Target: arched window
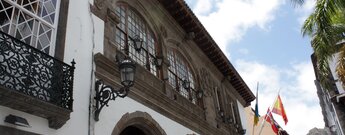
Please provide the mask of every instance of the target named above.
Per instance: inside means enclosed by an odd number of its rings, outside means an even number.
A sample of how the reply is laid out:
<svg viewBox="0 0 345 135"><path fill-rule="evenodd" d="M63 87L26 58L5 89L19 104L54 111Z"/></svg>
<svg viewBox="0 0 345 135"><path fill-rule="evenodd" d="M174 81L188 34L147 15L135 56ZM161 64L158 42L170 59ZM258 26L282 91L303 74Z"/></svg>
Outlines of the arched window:
<svg viewBox="0 0 345 135"><path fill-rule="evenodd" d="M168 59L171 65L170 66L168 70L168 72L169 84L177 91L183 96L190 100L192 103L197 104L197 99L196 95L194 78L190 69L190 68L187 63L179 53L178 53L174 50L169 50L167 56L168 54ZM190 87L189 89L185 89L183 86L183 81L189 81L190 83Z"/></svg>
<svg viewBox="0 0 345 135"><path fill-rule="evenodd" d="M120 19L120 23L116 26L115 33L116 33L115 37L115 41L117 44L118 49L122 50L126 54L128 55L134 60L138 63L143 66L153 74L157 76L158 73L156 65L154 63L156 56L157 51L155 37L153 33L143 19L125 3L118 3L116 9L116 13ZM135 36L139 36L143 41L143 45L141 51L135 51L133 40Z"/></svg>
<svg viewBox="0 0 345 135"><path fill-rule="evenodd" d="M0 31L7 33L28 44L33 46L38 49L48 54L53 55L55 48L55 42L57 27L57 23L59 10L60 0L0 0Z"/></svg>

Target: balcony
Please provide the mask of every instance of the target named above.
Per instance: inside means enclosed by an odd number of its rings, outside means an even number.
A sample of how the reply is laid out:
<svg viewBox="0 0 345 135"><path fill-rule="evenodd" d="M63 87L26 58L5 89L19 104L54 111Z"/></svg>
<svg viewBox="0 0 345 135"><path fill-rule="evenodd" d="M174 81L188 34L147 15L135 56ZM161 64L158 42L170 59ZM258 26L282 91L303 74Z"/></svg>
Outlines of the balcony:
<svg viewBox="0 0 345 135"><path fill-rule="evenodd" d="M73 107L73 86L74 62L72 62L72 66L68 65L33 47L7 34L0 31L0 105L8 107L41 117L48 119L49 127L52 128L57 129L64 125L69 118Z"/></svg>

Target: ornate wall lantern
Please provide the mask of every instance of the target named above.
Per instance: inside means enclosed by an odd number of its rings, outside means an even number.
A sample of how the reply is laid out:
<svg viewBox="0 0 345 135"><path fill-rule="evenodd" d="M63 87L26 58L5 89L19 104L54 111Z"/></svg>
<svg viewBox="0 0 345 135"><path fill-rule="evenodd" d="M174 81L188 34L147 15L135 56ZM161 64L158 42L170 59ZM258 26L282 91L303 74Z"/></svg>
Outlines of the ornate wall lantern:
<svg viewBox="0 0 345 135"><path fill-rule="evenodd" d="M225 111L221 110L220 109L219 114L221 117L222 118L226 117L225 116L224 112Z"/></svg>
<svg viewBox="0 0 345 135"><path fill-rule="evenodd" d="M204 91L202 90L198 90L197 93L197 98L200 99L203 97L204 93Z"/></svg>
<svg viewBox="0 0 345 135"><path fill-rule="evenodd" d="M226 119L226 123L228 124L232 124L233 122L233 120L229 115Z"/></svg>
<svg viewBox="0 0 345 135"><path fill-rule="evenodd" d="M121 80L121 85L122 83L123 87L116 89L110 86L103 84L105 83L101 80L97 80L95 84L95 88L96 94L94 98L96 101L96 109L94 118L97 122L99 119L99 115L104 106L108 106L109 99L110 100L114 100L118 97L119 97L123 98L127 96L129 91L129 88L134 85L134 81L136 65L135 64L131 59L127 58L119 62L119 68Z"/></svg>
<svg viewBox="0 0 345 135"><path fill-rule="evenodd" d="M188 90L189 88L190 90L190 81L186 79L184 81L183 79L182 85L184 88Z"/></svg>
<svg viewBox="0 0 345 135"><path fill-rule="evenodd" d="M139 37L141 36L137 35L135 36L134 37L132 40L133 41L135 50L139 52L141 51L143 42L143 39Z"/></svg>
<svg viewBox="0 0 345 135"><path fill-rule="evenodd" d="M161 67L163 63L163 57L161 56L157 56L154 61L154 63L157 67Z"/></svg>

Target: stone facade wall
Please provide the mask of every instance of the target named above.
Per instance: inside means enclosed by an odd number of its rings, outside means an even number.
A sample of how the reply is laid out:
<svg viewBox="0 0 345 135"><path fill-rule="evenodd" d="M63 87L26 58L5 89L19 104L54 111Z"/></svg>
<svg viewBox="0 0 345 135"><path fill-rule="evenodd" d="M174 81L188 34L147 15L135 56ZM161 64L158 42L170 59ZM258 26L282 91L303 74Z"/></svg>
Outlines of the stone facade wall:
<svg viewBox="0 0 345 135"><path fill-rule="evenodd" d="M162 76L155 77L149 72L143 68L137 66L137 72L135 85L129 96L135 100L180 123L185 126L198 131L203 134L220 134L237 133L242 127L241 121L239 117L237 104L236 101L240 101L245 106L243 100L239 94L225 78L222 74L196 44L191 40L186 39L187 32L182 29L159 2L154 0L141 1L131 0L121 1L126 3L140 14L152 30L157 40L158 46L158 51L163 55L165 63L162 67ZM120 52L116 48L115 38L115 34L113 30L117 22L116 16L112 16L112 12L116 11L116 6L117 0L111 1L104 1L103 5L100 9L96 5L91 7L93 13L105 21L104 48L104 54L100 54L94 58L100 62L96 62L96 77L107 81L111 84L118 85L118 80L108 79L118 77L117 69L110 69L103 64L115 61L114 56ZM173 48L181 54L190 66L196 82L196 89L204 90L204 96L203 98L204 104L203 108L192 103L174 90L167 81L168 73L167 52L169 48ZM215 89L220 91L225 116L220 116L217 110L215 100ZM228 123L224 121L225 117L233 117L232 110L234 114L236 123ZM233 109L229 106L233 104ZM115 62L113 67L116 67Z"/></svg>

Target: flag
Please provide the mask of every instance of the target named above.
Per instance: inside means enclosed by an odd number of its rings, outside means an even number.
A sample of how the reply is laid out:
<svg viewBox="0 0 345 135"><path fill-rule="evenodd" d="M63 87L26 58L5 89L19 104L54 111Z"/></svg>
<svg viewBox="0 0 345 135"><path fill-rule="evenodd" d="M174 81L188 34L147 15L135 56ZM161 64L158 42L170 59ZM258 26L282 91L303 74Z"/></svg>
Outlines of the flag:
<svg viewBox="0 0 345 135"><path fill-rule="evenodd" d="M267 113L265 116L265 120L269 123L270 123L273 131L277 134L278 134L279 128L279 126L274 119L272 113L270 112L270 108L269 110L268 108Z"/></svg>
<svg viewBox="0 0 345 135"><path fill-rule="evenodd" d="M255 112L254 110L255 113L254 118L254 125L255 127L258 123L259 119L260 115L259 117L258 104L258 83L257 85L256 98Z"/></svg>
<svg viewBox="0 0 345 135"><path fill-rule="evenodd" d="M272 112L282 116L285 123L285 125L286 125L288 121L285 111L284 107L281 100L280 95L278 95L278 97L274 104L272 111Z"/></svg>

